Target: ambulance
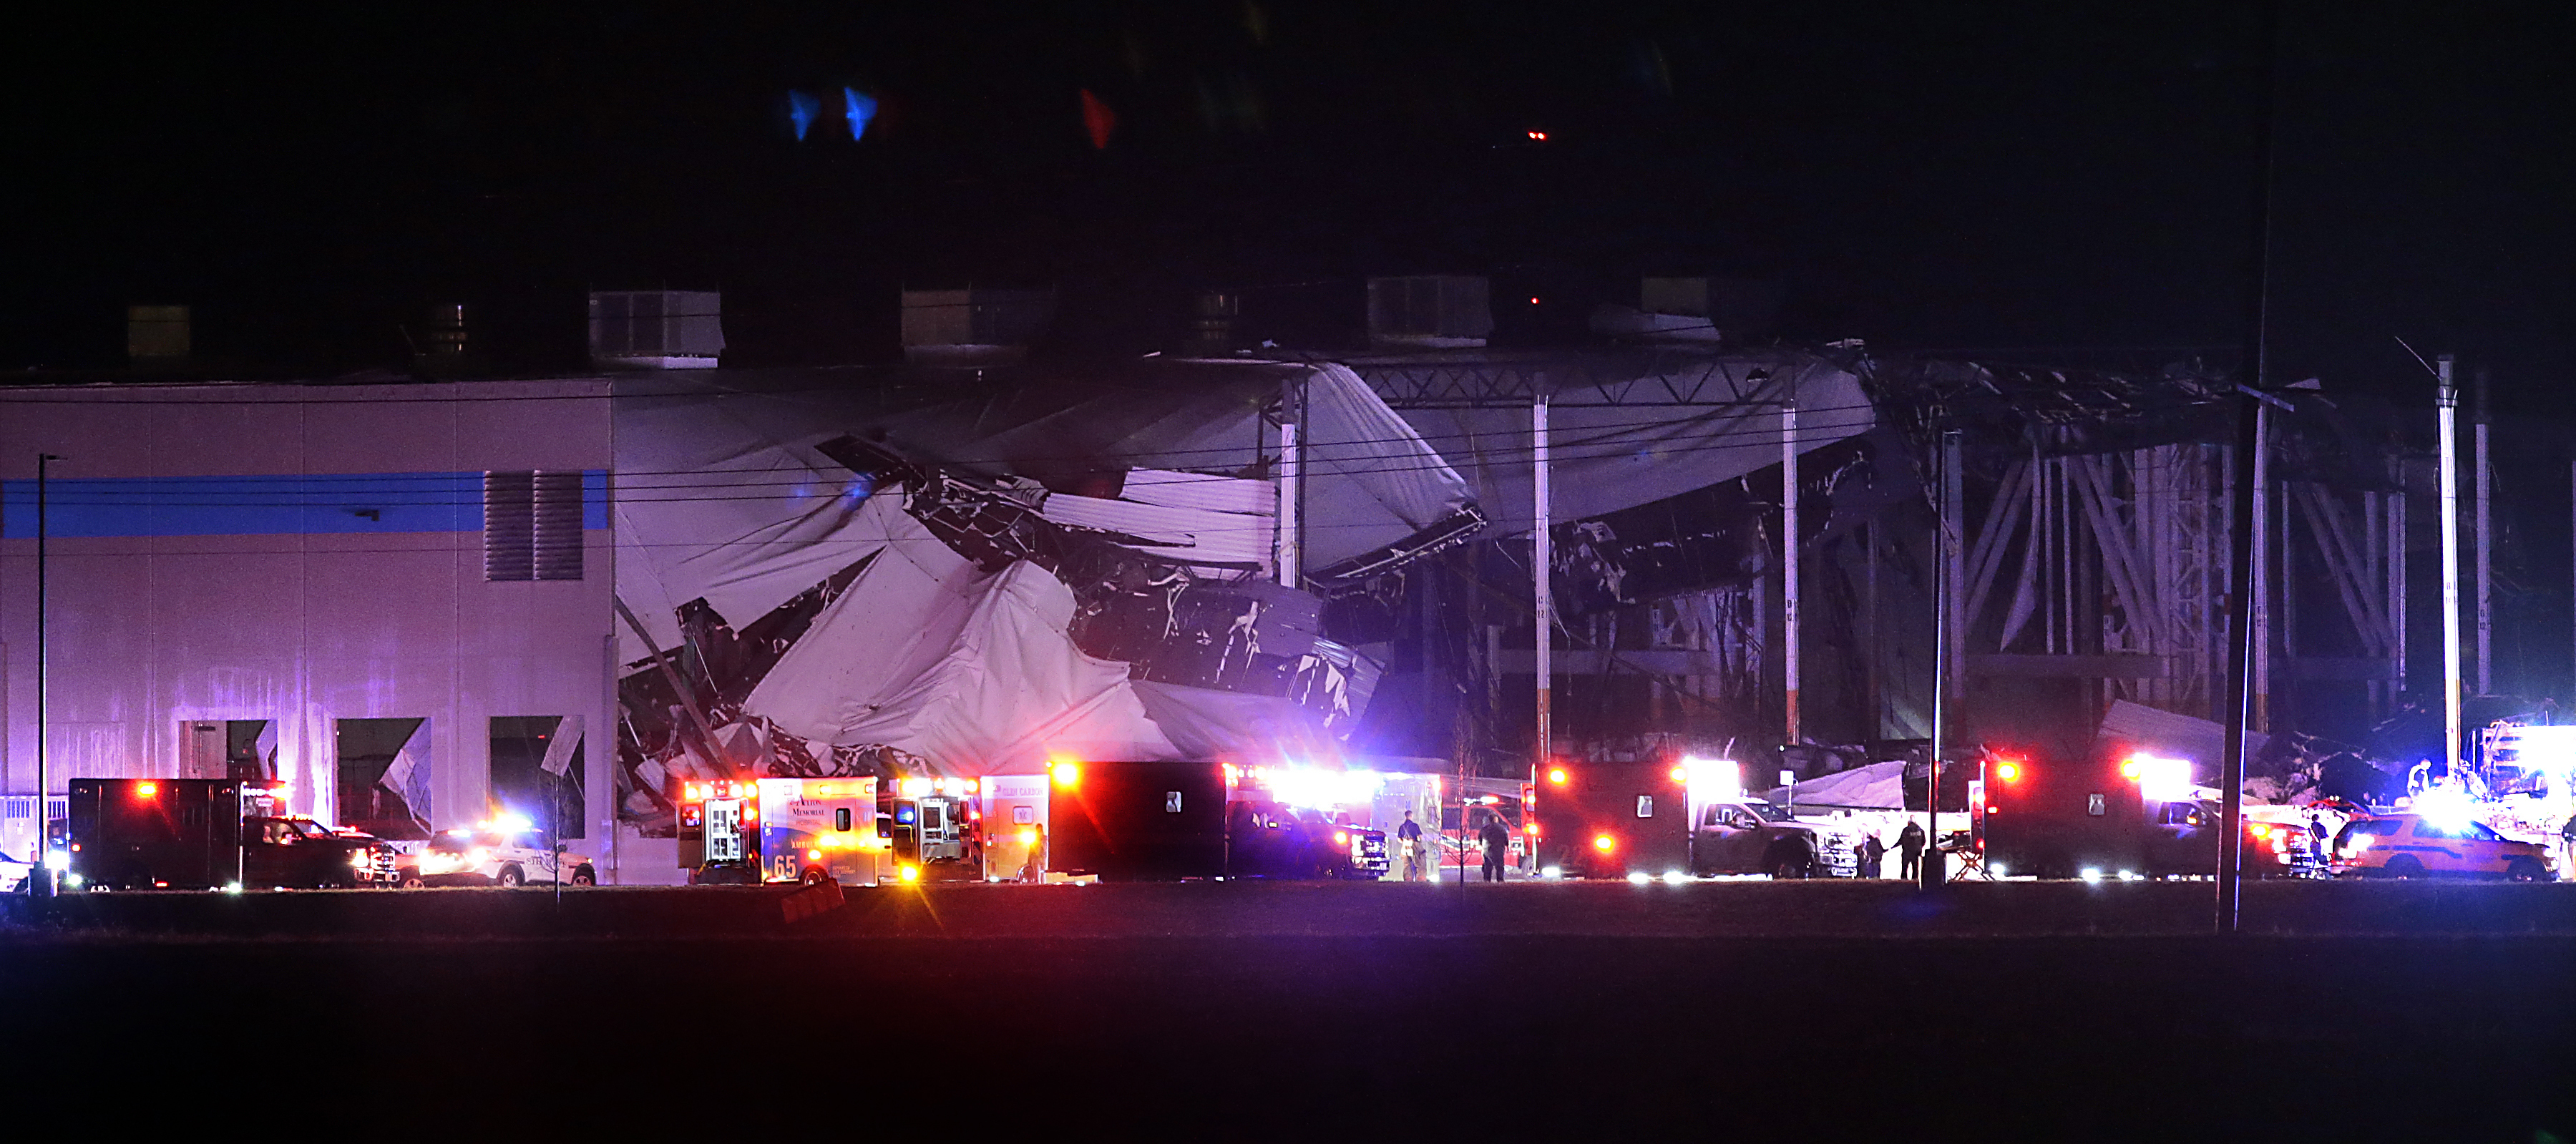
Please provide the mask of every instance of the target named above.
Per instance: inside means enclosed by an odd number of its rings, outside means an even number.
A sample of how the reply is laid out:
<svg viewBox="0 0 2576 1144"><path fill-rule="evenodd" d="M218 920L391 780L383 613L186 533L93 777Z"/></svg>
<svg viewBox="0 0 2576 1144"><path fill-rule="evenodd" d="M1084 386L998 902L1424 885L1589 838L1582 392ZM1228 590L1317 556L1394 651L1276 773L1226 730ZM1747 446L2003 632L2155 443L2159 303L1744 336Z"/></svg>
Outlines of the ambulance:
<svg viewBox="0 0 2576 1144"><path fill-rule="evenodd" d="M682 782L678 797L681 859L693 885L838 882L845 885L874 885L895 873L893 831L880 822L878 781L875 777L776 778Z"/></svg>

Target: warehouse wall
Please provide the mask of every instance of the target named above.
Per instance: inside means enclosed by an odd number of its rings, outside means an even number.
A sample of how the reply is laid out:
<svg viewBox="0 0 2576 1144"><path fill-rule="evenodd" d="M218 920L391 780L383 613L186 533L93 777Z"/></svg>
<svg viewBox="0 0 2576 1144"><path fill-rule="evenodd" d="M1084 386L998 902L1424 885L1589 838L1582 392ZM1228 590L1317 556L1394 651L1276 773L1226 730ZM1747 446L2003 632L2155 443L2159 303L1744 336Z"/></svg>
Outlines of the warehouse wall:
<svg viewBox="0 0 2576 1144"><path fill-rule="evenodd" d="M347 718L422 718L435 828L485 817L491 717L575 716L585 729L586 835L605 843L614 724L608 707L613 553L604 501L611 453L606 383L575 380L376 386L194 386L0 390L0 729L6 748L0 790L32 791L36 764L35 454L58 453L51 520L52 789L73 777L180 775L182 721L273 720L277 762L298 811L335 820L335 724ZM482 471L584 470L583 578L489 583L484 577Z"/></svg>

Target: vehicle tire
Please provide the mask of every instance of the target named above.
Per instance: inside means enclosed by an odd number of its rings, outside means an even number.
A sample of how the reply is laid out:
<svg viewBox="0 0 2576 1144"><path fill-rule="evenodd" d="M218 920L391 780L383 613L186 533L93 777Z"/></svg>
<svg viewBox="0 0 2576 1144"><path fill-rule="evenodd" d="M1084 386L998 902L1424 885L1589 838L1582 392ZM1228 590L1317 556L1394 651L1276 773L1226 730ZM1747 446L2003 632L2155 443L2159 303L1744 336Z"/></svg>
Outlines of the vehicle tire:
<svg viewBox="0 0 2576 1144"><path fill-rule="evenodd" d="M504 865L495 878L495 885L506 888L515 888L523 885L525 881L524 873L518 865Z"/></svg>
<svg viewBox="0 0 2576 1144"><path fill-rule="evenodd" d="M403 875L398 884L401 889L416 889L425 888L426 884L424 878L415 871Z"/></svg>
<svg viewBox="0 0 2576 1144"><path fill-rule="evenodd" d="M2411 855L2401 855L2388 861L2383 868L2385 876L2402 879L2419 879L2427 876L2421 861Z"/></svg>
<svg viewBox="0 0 2576 1144"><path fill-rule="evenodd" d="M2518 882L2534 882L2546 880L2546 872L2538 861L2528 858L2521 858L2515 860L2508 865L2505 876L2507 880Z"/></svg>
<svg viewBox="0 0 2576 1144"><path fill-rule="evenodd" d="M1789 880L1803 877L1805 872L1803 864L1794 848L1786 846L1773 846L1766 857L1765 872L1774 880Z"/></svg>
<svg viewBox="0 0 2576 1144"><path fill-rule="evenodd" d="M571 876L571 884L575 886L594 886L598 883L594 867L588 864L584 864L575 868Z"/></svg>
<svg viewBox="0 0 2576 1144"><path fill-rule="evenodd" d="M820 867L809 866L802 871L799 879L802 884L810 886L817 885L832 880L830 875ZM582 879L584 874L590 868L584 867L575 873L575 884L589 884Z"/></svg>

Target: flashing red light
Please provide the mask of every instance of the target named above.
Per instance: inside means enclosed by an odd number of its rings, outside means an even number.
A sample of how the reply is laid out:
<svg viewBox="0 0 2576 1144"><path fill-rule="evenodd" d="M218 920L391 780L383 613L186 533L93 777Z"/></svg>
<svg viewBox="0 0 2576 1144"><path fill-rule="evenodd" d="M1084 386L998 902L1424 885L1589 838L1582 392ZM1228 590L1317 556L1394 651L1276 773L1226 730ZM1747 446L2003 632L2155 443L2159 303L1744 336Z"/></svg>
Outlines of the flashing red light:
<svg viewBox="0 0 2576 1144"><path fill-rule="evenodd" d="M1334 840L1337 845L1348 845L1350 838L1348 833L1343 831L1337 831L1334 835Z"/></svg>
<svg viewBox="0 0 2576 1144"><path fill-rule="evenodd" d="M1603 834L1595 837L1592 843L1595 849L1605 854L1614 851L1617 845L1617 841L1613 835Z"/></svg>
<svg viewBox="0 0 2576 1144"><path fill-rule="evenodd" d="M1536 130L1526 131L1526 136L1530 141L1539 142L1543 142L1547 140L1548 136L1546 132Z"/></svg>
<svg viewBox="0 0 2576 1144"><path fill-rule="evenodd" d="M1059 787L1070 790L1078 787L1080 780L1080 766L1072 762L1058 762L1051 765L1049 769L1054 784Z"/></svg>
<svg viewBox="0 0 2576 1144"><path fill-rule="evenodd" d="M136 784L134 788L137 797L149 799L157 795L158 788L157 783L150 781L144 781Z"/></svg>
<svg viewBox="0 0 2576 1144"><path fill-rule="evenodd" d="M1673 782L1680 783L1686 783L1688 778L1688 772L1685 767L1677 765L1670 769L1668 775Z"/></svg>
<svg viewBox="0 0 2576 1144"><path fill-rule="evenodd" d="M1561 767L1553 767L1548 770L1547 777L1549 782L1556 785L1563 785L1567 783L1568 779L1567 771Z"/></svg>
<svg viewBox="0 0 2576 1144"><path fill-rule="evenodd" d="M1995 768L1995 773L1998 779L2004 782L2017 782L2021 776L2021 767L2017 762L2006 760L1998 762Z"/></svg>
<svg viewBox="0 0 2576 1144"><path fill-rule="evenodd" d="M2121 762L2120 773L2124 779L2135 781L2142 777L2143 771L2143 764L2133 758Z"/></svg>

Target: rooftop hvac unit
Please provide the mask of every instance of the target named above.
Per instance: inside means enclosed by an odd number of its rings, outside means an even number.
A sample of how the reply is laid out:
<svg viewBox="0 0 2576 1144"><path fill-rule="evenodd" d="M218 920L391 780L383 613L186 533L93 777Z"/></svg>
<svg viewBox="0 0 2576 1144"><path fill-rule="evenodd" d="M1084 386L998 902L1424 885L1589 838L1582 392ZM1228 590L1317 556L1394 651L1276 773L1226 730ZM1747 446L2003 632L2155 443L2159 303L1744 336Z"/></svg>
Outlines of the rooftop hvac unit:
<svg viewBox="0 0 2576 1144"><path fill-rule="evenodd" d="M1593 313L1593 331L1631 341L1715 343L1757 340L1770 334L1781 296L1781 284L1773 280L1699 277L1642 277L1637 308L1606 304Z"/></svg>
<svg viewBox="0 0 2576 1144"><path fill-rule="evenodd" d="M1687 316L1708 319L1707 325L1737 341L1769 336L1784 294L1783 283L1772 279L1725 277L1649 278L1641 279L1641 310L1650 315Z"/></svg>
<svg viewBox="0 0 2576 1144"><path fill-rule="evenodd" d="M971 288L959 290L904 290L901 330L907 358L916 362L980 364L1014 361L1024 356L1027 344L1046 329L1053 317L1057 298L1053 290L1018 290Z"/></svg>
<svg viewBox="0 0 2576 1144"><path fill-rule="evenodd" d="M1482 347L1493 328L1488 279L1480 276L1414 276L1369 279L1368 284L1369 333L1372 344L1435 348Z"/></svg>
<svg viewBox="0 0 2576 1144"><path fill-rule="evenodd" d="M589 343L593 365L608 368L712 368L718 365L724 342L721 321L721 293L709 291L596 291L589 295Z"/></svg>
<svg viewBox="0 0 2576 1144"><path fill-rule="evenodd" d="M191 355L190 307L182 305L136 305L128 307L128 351L131 362L137 365L172 365L185 362Z"/></svg>
<svg viewBox="0 0 2576 1144"><path fill-rule="evenodd" d="M1641 280L1641 311L1651 314L1706 317L1712 317L1710 280L1703 277L1646 277Z"/></svg>

